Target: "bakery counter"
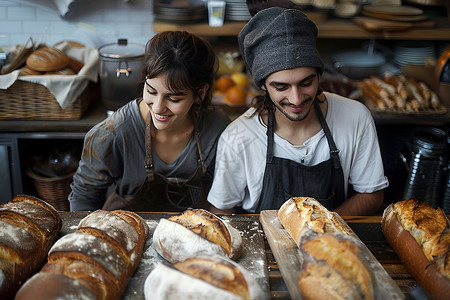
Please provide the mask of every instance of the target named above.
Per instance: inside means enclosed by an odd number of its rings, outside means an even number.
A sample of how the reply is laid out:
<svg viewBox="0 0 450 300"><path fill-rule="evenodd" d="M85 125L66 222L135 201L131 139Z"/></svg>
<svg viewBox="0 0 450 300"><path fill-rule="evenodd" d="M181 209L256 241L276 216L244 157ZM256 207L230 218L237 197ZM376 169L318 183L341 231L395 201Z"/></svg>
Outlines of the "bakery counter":
<svg viewBox="0 0 450 300"><path fill-rule="evenodd" d="M220 216L241 232L244 243L244 253L237 261L251 273L261 286L269 291L272 299L293 299L282 276L279 267L269 243L258 214L237 214ZM401 291L402 297L408 295L419 286L402 264L384 237L381 229L380 216L352 216L343 218L350 227L363 242L380 263ZM150 229L150 233L144 251L144 255L136 272L130 280L123 299L144 299L143 292L144 281L146 277L158 263L164 261L151 246L153 232L161 218L167 218L173 213L139 213L146 221ZM78 223L88 212L60 212L63 219L63 225L60 237L75 230Z"/></svg>

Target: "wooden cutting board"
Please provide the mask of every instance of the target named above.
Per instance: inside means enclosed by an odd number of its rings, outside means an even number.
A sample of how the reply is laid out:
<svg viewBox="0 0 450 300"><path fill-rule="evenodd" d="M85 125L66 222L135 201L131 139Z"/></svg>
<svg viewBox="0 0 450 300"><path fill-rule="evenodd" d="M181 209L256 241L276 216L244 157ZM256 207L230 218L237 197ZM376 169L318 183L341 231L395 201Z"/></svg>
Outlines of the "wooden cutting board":
<svg viewBox="0 0 450 300"><path fill-rule="evenodd" d="M409 30L415 28L434 28L437 24L433 21L413 22L403 22L384 20L369 17L359 16L352 19L354 22L369 31L402 31Z"/></svg>
<svg viewBox="0 0 450 300"><path fill-rule="evenodd" d="M294 241L283 227L277 216L277 210L268 210L260 212L260 221L269 244L292 299L304 299L302 296L298 287L298 275L301 270L303 261L303 256L301 252ZM397 299L404 299L404 295L398 286L370 251L366 247L368 255L368 259L370 267L374 273L377 286L375 291L377 300L388 299L396 300ZM338 214L334 216L346 224ZM353 233L354 237L358 238L349 227L348 230Z"/></svg>

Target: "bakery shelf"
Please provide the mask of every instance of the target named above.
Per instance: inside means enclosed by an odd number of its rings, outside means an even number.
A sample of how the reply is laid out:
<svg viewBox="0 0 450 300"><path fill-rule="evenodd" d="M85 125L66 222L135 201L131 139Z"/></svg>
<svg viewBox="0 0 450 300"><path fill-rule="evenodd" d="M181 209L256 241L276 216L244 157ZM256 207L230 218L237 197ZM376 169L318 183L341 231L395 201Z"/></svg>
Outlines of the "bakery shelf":
<svg viewBox="0 0 450 300"><path fill-rule="evenodd" d="M390 32L382 32L384 31L375 32L367 31L362 27L354 23L350 20L344 19L330 18L322 22L318 23L319 34L319 38L336 39L344 38L353 39L364 39L368 38L406 40L437 40L450 41L450 23L448 19L443 17L436 17L431 19L436 22L436 28L426 28L422 29L418 28L404 31ZM199 35L208 36L236 36L247 22L226 21L222 27L210 27L207 23L189 24L183 24L183 25L171 23L155 22L153 28L155 32L159 32L167 30L185 30Z"/></svg>

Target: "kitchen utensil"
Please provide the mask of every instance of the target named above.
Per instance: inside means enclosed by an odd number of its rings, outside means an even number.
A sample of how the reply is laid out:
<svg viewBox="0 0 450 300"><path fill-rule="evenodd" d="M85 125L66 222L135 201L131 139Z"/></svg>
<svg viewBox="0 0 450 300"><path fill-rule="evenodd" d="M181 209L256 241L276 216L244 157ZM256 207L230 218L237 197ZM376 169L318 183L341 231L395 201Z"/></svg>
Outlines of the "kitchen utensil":
<svg viewBox="0 0 450 300"><path fill-rule="evenodd" d="M142 70L144 63L145 46L138 44L129 44L126 39L119 39L117 43L107 44L98 48L99 58L99 72L102 102L106 109L112 111L116 110L128 102L142 95L142 89L140 86L143 80Z"/></svg>
<svg viewBox="0 0 450 300"><path fill-rule="evenodd" d="M367 52L359 50L352 50L338 53L332 56L333 66L341 73L352 79L361 79L369 77L372 75L378 75L381 67L385 64L386 60L384 56L379 53L375 52L371 54Z"/></svg>
<svg viewBox="0 0 450 300"><path fill-rule="evenodd" d="M446 150L447 144L447 135L444 131L437 128L429 127L415 129L412 140L407 144L410 152L410 159L408 164L406 157L401 154L399 155L406 165L409 172L403 195L402 200L407 200L413 198L427 202L435 208L441 205L444 175L447 164Z"/></svg>

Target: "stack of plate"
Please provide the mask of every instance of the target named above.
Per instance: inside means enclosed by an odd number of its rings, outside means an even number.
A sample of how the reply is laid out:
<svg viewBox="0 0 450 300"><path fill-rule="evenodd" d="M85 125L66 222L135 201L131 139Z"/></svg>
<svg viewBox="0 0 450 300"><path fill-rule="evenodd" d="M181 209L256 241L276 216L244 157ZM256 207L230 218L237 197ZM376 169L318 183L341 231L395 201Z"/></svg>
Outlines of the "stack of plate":
<svg viewBox="0 0 450 300"><path fill-rule="evenodd" d="M247 0L225 0L226 2L226 7L225 20L238 21L247 21L251 18L246 1Z"/></svg>
<svg viewBox="0 0 450 300"><path fill-rule="evenodd" d="M394 6L384 5L367 5L363 7L363 14L369 17L371 17L384 20L404 22L408 22L423 21L428 18L423 14L423 10L415 7L403 5Z"/></svg>
<svg viewBox="0 0 450 300"><path fill-rule="evenodd" d="M153 4L153 13L156 21L168 22L182 24L187 24L194 23L203 22L207 21L207 8L204 1L197 0L155 0Z"/></svg>
<svg viewBox="0 0 450 300"><path fill-rule="evenodd" d="M410 64L413 65L424 65L426 57L436 58L435 45L429 42L411 41L404 41L397 44L394 49L394 62L399 65L402 66Z"/></svg>

